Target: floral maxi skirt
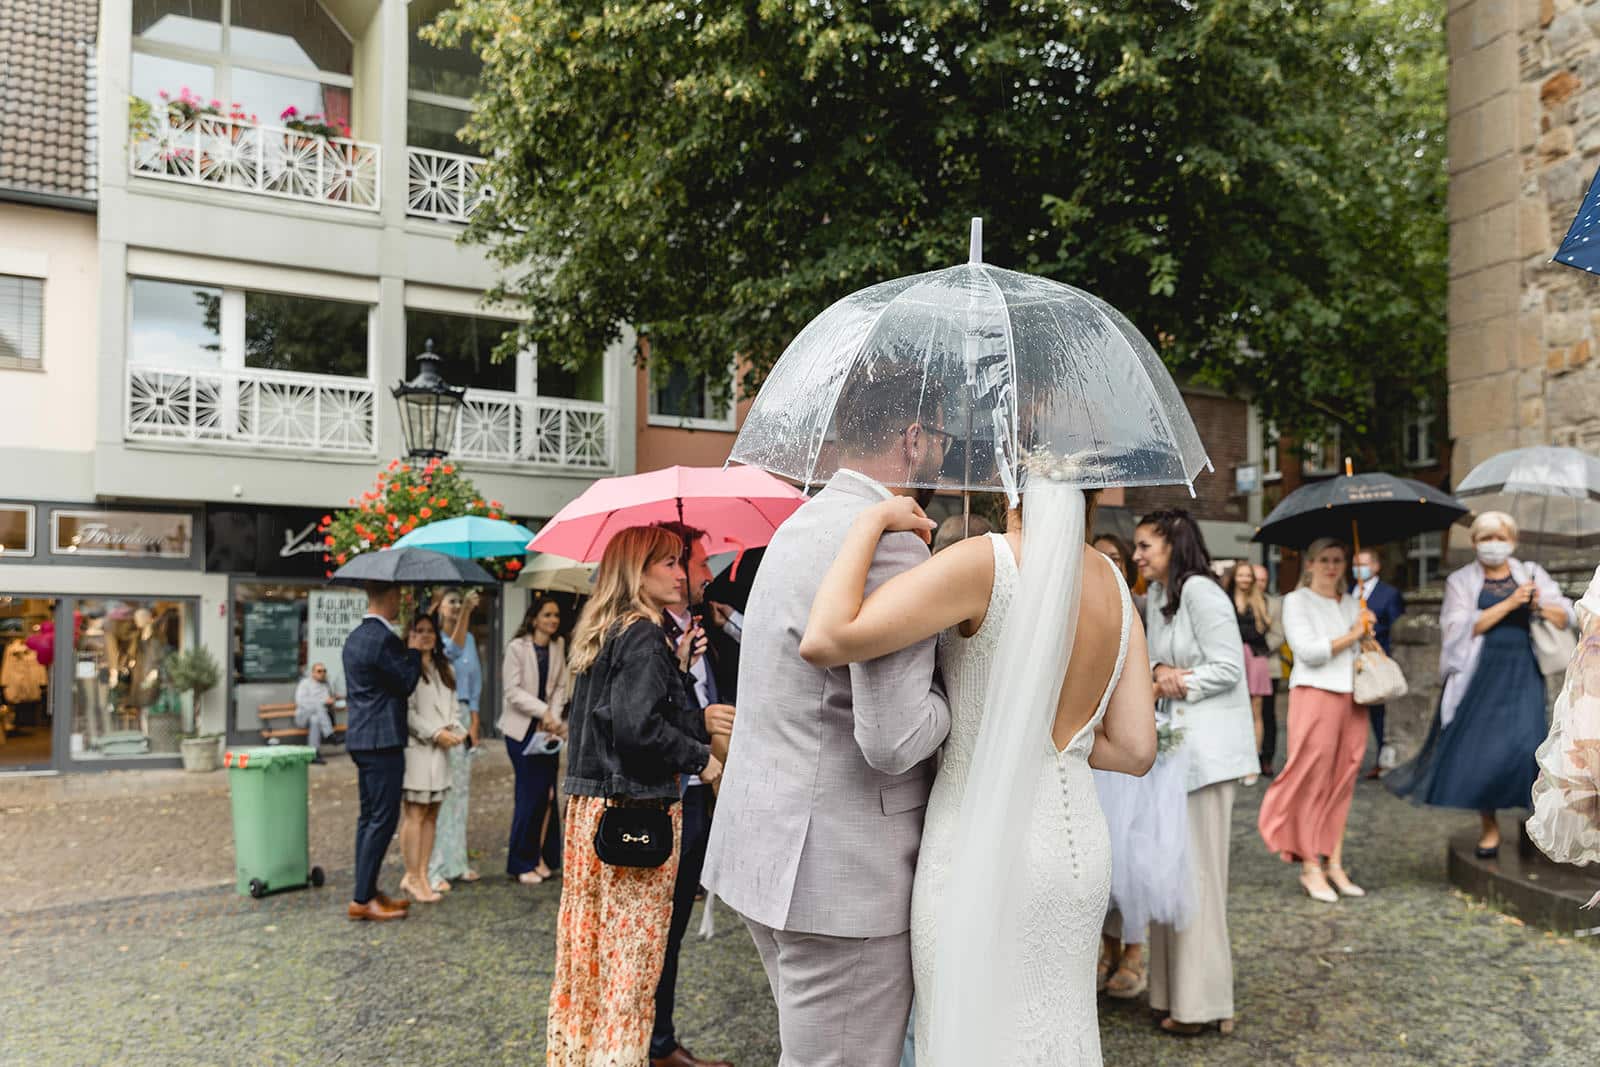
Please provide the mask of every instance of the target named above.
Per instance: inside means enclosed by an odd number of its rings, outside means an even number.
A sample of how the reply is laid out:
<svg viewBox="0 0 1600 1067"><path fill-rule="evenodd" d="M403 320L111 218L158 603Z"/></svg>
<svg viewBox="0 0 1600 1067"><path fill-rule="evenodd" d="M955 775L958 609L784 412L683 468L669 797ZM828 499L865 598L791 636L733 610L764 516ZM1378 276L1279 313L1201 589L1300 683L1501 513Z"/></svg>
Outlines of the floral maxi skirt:
<svg viewBox="0 0 1600 1067"><path fill-rule="evenodd" d="M602 797L572 796L569 801L563 862L564 872L557 932L557 950L549 1007L546 1062L553 1067L631 1067L647 1063L654 1016L654 996L664 963L681 835L681 805L671 807L674 836L673 855L658 868L614 867L601 862L594 851L594 838L607 801Z"/></svg>

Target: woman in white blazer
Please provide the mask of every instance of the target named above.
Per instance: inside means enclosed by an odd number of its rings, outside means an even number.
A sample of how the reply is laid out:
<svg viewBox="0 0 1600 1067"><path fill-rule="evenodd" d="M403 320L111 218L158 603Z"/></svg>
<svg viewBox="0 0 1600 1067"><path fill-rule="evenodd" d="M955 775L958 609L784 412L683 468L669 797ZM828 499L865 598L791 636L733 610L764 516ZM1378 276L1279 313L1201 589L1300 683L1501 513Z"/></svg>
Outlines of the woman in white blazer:
<svg viewBox="0 0 1600 1067"><path fill-rule="evenodd" d="M557 790L560 760L559 749L566 732L565 712L571 686L563 642L557 635L563 622L559 603L546 595L535 598L514 638L507 644L503 664L503 706L496 726L504 736L514 771L514 805L507 860L507 875L525 884L536 884L548 878L561 866L562 840Z"/></svg>
<svg viewBox="0 0 1600 1067"><path fill-rule="evenodd" d="M1260 770L1241 642L1231 600L1212 575L1210 557L1196 521L1184 510L1163 510L1144 516L1136 530L1134 558L1149 586L1146 622L1156 699L1165 703L1187 759L1189 865L1194 897L1191 923L1181 931L1153 922L1149 939L1149 992L1152 1009L1169 1014L1161 1026L1170 1033L1191 1034L1215 1023L1225 1034L1233 1030L1233 972L1226 912L1231 814L1237 780Z"/></svg>

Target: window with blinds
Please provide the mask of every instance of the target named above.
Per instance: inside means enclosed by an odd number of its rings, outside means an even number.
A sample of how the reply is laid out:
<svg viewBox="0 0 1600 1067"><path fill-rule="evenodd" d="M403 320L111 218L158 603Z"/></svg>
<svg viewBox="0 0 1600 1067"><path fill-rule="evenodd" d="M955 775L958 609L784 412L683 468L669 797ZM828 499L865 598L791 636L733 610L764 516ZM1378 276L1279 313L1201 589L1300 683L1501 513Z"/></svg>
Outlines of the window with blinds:
<svg viewBox="0 0 1600 1067"><path fill-rule="evenodd" d="M0 365L37 364L42 360L42 303L43 281L35 278L0 275Z"/></svg>

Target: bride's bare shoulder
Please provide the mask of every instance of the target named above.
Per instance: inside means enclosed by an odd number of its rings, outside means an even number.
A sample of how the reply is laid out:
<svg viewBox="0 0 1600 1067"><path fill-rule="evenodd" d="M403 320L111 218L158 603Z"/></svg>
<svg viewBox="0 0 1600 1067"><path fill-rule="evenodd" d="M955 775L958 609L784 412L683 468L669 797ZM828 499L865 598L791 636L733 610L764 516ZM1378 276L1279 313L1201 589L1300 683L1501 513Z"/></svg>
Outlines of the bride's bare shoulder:
<svg viewBox="0 0 1600 1067"><path fill-rule="evenodd" d="M1093 546L1085 546L1083 550L1082 571L1083 575L1081 612L1092 612L1096 618L1120 615L1122 607L1119 577L1108 559Z"/></svg>

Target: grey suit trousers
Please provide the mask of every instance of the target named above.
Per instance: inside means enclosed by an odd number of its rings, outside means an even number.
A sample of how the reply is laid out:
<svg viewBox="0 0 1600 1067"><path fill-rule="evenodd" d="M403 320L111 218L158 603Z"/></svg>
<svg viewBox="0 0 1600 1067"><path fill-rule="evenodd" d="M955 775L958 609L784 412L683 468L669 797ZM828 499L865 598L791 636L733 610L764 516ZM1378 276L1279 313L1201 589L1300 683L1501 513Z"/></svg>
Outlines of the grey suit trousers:
<svg viewBox="0 0 1600 1067"><path fill-rule="evenodd" d="M870 938L850 938L777 930L745 918L763 963L779 1012L782 1053L778 1067L899 1067L911 1005L912 991L909 932Z"/></svg>

